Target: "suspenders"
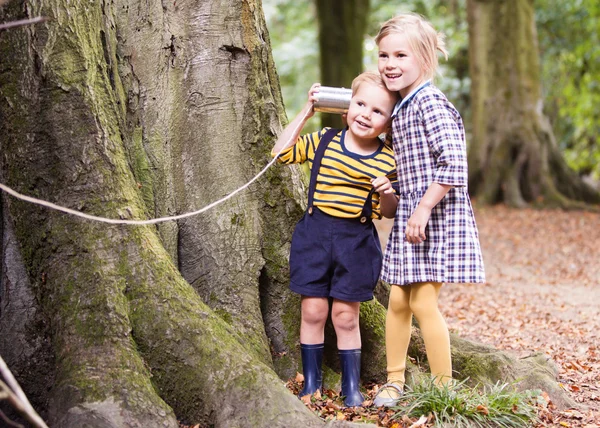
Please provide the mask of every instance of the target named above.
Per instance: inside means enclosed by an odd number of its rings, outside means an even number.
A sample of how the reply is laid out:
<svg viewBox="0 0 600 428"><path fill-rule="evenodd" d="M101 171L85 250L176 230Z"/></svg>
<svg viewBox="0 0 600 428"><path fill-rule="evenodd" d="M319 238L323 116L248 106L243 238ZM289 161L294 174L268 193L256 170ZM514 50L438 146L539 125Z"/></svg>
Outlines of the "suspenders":
<svg viewBox="0 0 600 428"><path fill-rule="evenodd" d="M311 169L311 173L308 194L308 206L307 211L310 216L313 212L313 197L316 187L316 183L323 156L328 145L339 132L339 129L329 129L322 137L316 150ZM359 222L364 223L371 220L372 210L372 196L376 189L372 188L369 193L363 206Z"/></svg>

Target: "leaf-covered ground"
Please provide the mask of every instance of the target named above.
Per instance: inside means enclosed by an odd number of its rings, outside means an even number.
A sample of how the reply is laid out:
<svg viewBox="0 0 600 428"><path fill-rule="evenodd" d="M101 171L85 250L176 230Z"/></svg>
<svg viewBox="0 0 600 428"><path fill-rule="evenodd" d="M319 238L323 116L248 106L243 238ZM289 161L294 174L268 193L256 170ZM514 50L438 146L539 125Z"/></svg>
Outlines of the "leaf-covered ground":
<svg viewBox="0 0 600 428"><path fill-rule="evenodd" d="M502 206L477 208L476 214L487 273L487 284L448 284L443 289L439 303L450 329L465 338L479 341L521 356L542 351L552 358L559 370L559 383L582 408L560 410L551 404L545 409L540 407L541 427L600 428L600 313L600 214L580 211L513 209ZM391 412L369 408L346 410L341 409L333 391L326 391L328 398L307 405L324 417L368 422L387 427L431 427L431 420L404 418L403 422L391 421ZM296 380L292 380L287 384L293 392L298 388Z"/></svg>
<svg viewBox="0 0 600 428"><path fill-rule="evenodd" d="M600 425L600 214L580 211L513 209L500 206L477 209L476 213L488 281L485 285L449 285L444 288L440 304L450 328L465 338L474 339L523 356L537 350L549 354L559 369L559 382L575 401L582 404L583 409L555 410L546 415L545 426L580 427L592 428Z"/></svg>
<svg viewBox="0 0 600 428"><path fill-rule="evenodd" d="M581 407L561 410L551 404L540 408L541 427L600 428L600 214L580 211L513 209L502 206L477 208L476 213L488 281L486 285L450 284L443 287L440 305L450 329L465 338L485 343L521 356L543 351L554 361L559 370L558 382ZM392 419L393 411L370 407L342 409L335 391L325 391L324 399L313 401L305 399L305 404L324 419L335 419L370 423L374 426L401 428L432 427L431 417ZM301 375L286 384L292 392L297 393L300 387ZM377 386L369 390L366 405L372 398ZM381 226L382 231L389 228L388 223Z"/></svg>

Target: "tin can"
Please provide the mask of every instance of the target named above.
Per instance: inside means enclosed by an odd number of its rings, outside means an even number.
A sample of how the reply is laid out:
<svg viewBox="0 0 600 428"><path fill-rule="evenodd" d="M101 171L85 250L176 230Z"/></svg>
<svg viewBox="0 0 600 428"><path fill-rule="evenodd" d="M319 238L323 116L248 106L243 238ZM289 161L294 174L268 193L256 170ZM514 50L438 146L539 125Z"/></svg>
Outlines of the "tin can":
<svg viewBox="0 0 600 428"><path fill-rule="evenodd" d="M321 112L339 114L343 114L347 112L350 105L352 94L352 90L350 89L333 87L321 86L315 95L317 100L314 104L314 111Z"/></svg>

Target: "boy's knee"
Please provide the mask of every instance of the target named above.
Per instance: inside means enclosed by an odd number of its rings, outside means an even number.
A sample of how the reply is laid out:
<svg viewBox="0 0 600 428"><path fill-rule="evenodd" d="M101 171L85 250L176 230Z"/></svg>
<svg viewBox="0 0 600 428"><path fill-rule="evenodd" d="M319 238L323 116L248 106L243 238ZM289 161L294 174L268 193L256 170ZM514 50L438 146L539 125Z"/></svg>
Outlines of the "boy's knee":
<svg viewBox="0 0 600 428"><path fill-rule="evenodd" d="M359 314L352 311L341 311L332 313L332 321L336 329L342 329L348 331L353 331L359 328Z"/></svg>
<svg viewBox="0 0 600 428"><path fill-rule="evenodd" d="M328 314L328 308L326 307L324 308L320 306L314 306L310 307L303 307L301 315L303 322L311 324L323 324L326 322Z"/></svg>

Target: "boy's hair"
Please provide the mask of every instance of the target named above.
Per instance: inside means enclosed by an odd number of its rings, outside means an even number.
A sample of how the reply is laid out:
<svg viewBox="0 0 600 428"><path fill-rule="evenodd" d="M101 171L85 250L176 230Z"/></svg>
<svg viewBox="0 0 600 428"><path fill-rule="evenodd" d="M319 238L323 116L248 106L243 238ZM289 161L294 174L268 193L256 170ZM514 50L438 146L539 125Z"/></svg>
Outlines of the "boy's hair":
<svg viewBox="0 0 600 428"><path fill-rule="evenodd" d="M420 62L423 69L423 74L426 79L433 79L436 73L438 66L438 60L437 51L441 52L447 60L448 53L445 47L444 34L436 31L431 24L431 23L421 16L413 13L405 13L394 17L385 22L381 27L375 39L376 44L379 44L382 39L391 34L403 34L407 36L409 44Z"/></svg>
<svg viewBox="0 0 600 428"><path fill-rule="evenodd" d="M355 94L362 83L367 82L373 84L382 88L388 91L386 86L381 77L380 73L372 71L365 71L354 78L351 85L352 95Z"/></svg>
<svg viewBox="0 0 600 428"><path fill-rule="evenodd" d="M361 84L367 82L375 85L386 90L388 92L397 100L399 100L400 96L399 92L395 91L389 91L389 90L383 81L379 72L369 71L365 71L354 78L351 85L352 95L354 96L358 90ZM386 135L384 142L387 145L391 147L391 120L389 126L385 133Z"/></svg>

